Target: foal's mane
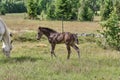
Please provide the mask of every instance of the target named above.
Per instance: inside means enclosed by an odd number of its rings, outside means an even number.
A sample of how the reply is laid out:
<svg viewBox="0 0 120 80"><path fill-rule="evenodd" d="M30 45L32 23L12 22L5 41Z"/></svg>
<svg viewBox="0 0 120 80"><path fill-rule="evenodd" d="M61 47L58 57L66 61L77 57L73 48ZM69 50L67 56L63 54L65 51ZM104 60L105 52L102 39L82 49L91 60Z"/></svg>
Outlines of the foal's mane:
<svg viewBox="0 0 120 80"><path fill-rule="evenodd" d="M54 30L53 29L44 27L40 27L41 29L46 30L50 32L58 32Z"/></svg>

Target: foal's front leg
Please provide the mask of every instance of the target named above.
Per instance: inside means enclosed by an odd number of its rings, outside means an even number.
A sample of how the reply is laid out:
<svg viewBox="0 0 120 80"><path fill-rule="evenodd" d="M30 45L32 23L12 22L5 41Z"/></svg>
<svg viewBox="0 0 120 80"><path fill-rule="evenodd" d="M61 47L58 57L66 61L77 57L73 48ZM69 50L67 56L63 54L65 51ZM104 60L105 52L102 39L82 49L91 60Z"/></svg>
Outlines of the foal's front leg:
<svg viewBox="0 0 120 80"><path fill-rule="evenodd" d="M56 44L52 44L51 42L51 55L52 59L54 54L55 58L56 56L54 52Z"/></svg>

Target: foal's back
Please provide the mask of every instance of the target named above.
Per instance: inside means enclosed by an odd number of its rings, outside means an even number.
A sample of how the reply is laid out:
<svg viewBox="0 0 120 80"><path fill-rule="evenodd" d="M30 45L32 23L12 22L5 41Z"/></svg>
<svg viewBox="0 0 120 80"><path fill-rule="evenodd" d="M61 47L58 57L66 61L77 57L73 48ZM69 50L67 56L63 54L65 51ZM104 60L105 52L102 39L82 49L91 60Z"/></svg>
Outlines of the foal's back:
<svg viewBox="0 0 120 80"><path fill-rule="evenodd" d="M49 43L55 43L59 44L60 43L64 43L68 45L68 44L71 45L75 43L76 39L77 38L73 35L76 35L69 32L64 32L62 33L53 33L50 37L49 41L51 42Z"/></svg>
<svg viewBox="0 0 120 80"><path fill-rule="evenodd" d="M76 40L76 37L74 36L75 34L69 32L65 32L63 33L64 35L64 41L65 43L70 45L75 44Z"/></svg>

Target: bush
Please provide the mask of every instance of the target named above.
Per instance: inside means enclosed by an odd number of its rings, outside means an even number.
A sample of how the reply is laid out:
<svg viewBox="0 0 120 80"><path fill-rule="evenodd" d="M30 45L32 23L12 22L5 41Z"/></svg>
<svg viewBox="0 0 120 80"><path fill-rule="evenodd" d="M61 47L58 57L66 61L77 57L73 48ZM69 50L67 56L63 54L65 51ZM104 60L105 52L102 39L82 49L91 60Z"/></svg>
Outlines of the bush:
<svg viewBox="0 0 120 80"><path fill-rule="evenodd" d="M19 13L26 12L27 11L24 3L19 1L17 2L12 3L14 2L6 2L5 5L5 9L7 12L8 13Z"/></svg>
<svg viewBox="0 0 120 80"><path fill-rule="evenodd" d="M5 15L6 14L5 5L6 4L1 3L0 6L0 15Z"/></svg>
<svg viewBox="0 0 120 80"><path fill-rule="evenodd" d="M104 0L101 7L101 14L100 12L101 16L101 20L106 20L111 17L110 16L110 15L113 10L113 0Z"/></svg>
<svg viewBox="0 0 120 80"><path fill-rule="evenodd" d="M0 10L0 14L3 15L7 14L6 13L5 9L2 7Z"/></svg>
<svg viewBox="0 0 120 80"><path fill-rule="evenodd" d="M81 3L81 8L80 6L79 14L77 15L79 15L78 19L81 21L92 21L93 20L94 12L93 11L88 4L90 4L88 2L83 0Z"/></svg>
<svg viewBox="0 0 120 80"><path fill-rule="evenodd" d="M33 42L37 41L36 37L36 33L34 32L24 32L20 34L14 34L13 39L16 41L24 42L28 41Z"/></svg>
<svg viewBox="0 0 120 80"><path fill-rule="evenodd" d="M28 1L27 12L29 19L36 19L37 17L37 7L38 5L36 4L38 3L33 0L30 0Z"/></svg>
<svg viewBox="0 0 120 80"><path fill-rule="evenodd" d="M113 14L111 14L109 19L106 21L101 23L103 30L104 31L100 33L104 36L105 40L105 44L106 44L115 49L120 50L120 28L119 24L118 17L115 11L113 12L111 13Z"/></svg>

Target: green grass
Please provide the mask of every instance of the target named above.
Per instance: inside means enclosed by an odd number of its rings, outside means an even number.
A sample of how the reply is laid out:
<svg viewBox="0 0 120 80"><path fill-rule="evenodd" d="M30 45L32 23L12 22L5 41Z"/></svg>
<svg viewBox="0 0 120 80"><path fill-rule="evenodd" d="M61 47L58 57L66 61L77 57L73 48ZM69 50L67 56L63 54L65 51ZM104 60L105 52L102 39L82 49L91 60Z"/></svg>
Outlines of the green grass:
<svg viewBox="0 0 120 80"><path fill-rule="evenodd" d="M57 45L55 50L56 54L59 57L52 59L51 60L50 51L50 45L47 40L47 39L42 38L41 41L32 41L34 42L28 41L24 42L20 41L16 41L13 43L14 47L10 59L7 59L2 53L0 56L0 80L119 80L120 78L120 53L116 51L112 50L104 50L98 46L94 42L90 43L91 42L81 43L79 46L81 50L81 56L80 60L79 60L76 52L72 49L72 52L70 60L68 60L66 59L67 55L67 51L64 44Z"/></svg>

